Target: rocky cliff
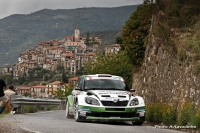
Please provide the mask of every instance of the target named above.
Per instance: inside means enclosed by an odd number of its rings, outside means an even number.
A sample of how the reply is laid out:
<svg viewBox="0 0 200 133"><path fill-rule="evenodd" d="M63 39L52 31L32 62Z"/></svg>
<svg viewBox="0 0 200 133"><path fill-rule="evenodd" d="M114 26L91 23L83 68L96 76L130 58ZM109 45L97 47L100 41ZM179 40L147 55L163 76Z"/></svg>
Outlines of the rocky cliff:
<svg viewBox="0 0 200 133"><path fill-rule="evenodd" d="M192 36L197 33L199 36L199 32L196 28L194 33L190 33L191 30L185 31L178 29L169 29L173 34L170 39L173 41L173 45L166 45L165 40L157 34L158 29L156 28L158 24L158 17L154 16L152 19L151 33L150 33L148 38L148 42L146 46L145 56L143 64L133 75L133 83L132 88L136 89L136 93L144 97L147 103L153 103L157 101L168 103L173 103L174 106L178 108L184 101L192 100L195 105L198 106L200 105L199 101L200 93L200 75L194 70L197 70L197 65L198 61L195 57L193 53L184 48L184 46L187 46L187 38Z"/></svg>

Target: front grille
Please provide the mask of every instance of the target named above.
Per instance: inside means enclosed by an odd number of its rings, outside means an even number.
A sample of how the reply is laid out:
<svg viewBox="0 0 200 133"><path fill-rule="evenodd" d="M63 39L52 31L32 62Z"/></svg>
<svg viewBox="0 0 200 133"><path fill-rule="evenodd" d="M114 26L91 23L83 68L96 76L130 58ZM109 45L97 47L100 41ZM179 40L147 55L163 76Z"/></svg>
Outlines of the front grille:
<svg viewBox="0 0 200 133"><path fill-rule="evenodd" d="M101 101L101 103L105 106L127 106L128 102L129 101L119 101L116 103L115 103L112 101Z"/></svg>
<svg viewBox="0 0 200 133"><path fill-rule="evenodd" d="M121 112L94 112L88 113L87 111L86 116L102 117L116 117L127 118L136 117L136 113L134 112L129 113L125 112L127 113Z"/></svg>
<svg viewBox="0 0 200 133"><path fill-rule="evenodd" d="M106 111L125 111L125 108L105 108Z"/></svg>

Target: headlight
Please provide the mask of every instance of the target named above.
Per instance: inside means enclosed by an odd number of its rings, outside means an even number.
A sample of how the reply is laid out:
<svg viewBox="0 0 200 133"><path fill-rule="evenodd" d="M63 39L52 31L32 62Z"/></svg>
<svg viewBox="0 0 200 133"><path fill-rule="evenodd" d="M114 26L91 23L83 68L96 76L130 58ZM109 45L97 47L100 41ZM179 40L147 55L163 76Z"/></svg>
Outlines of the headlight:
<svg viewBox="0 0 200 133"><path fill-rule="evenodd" d="M139 102L137 98L135 98L130 102L130 106L134 106L139 104Z"/></svg>
<svg viewBox="0 0 200 133"><path fill-rule="evenodd" d="M85 97L85 102L88 104L96 105L100 105L99 101L97 99L90 97Z"/></svg>

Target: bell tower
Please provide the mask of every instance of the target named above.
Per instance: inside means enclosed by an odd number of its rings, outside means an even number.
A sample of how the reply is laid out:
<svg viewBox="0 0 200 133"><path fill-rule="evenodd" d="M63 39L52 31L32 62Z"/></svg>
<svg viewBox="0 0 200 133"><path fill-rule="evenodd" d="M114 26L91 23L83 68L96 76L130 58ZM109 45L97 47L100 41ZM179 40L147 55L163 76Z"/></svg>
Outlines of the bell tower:
<svg viewBox="0 0 200 133"><path fill-rule="evenodd" d="M78 24L77 24L74 35L75 39L75 42L80 41L80 31L78 27Z"/></svg>

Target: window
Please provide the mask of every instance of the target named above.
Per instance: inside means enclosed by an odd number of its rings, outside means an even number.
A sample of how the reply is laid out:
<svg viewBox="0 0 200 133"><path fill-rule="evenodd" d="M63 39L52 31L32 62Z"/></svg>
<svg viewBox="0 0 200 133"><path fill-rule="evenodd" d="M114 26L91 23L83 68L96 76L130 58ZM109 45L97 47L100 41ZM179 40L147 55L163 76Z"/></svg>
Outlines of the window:
<svg viewBox="0 0 200 133"><path fill-rule="evenodd" d="M81 89L82 89L83 85L84 79L83 77L80 77L78 81L77 87Z"/></svg>
<svg viewBox="0 0 200 133"><path fill-rule="evenodd" d="M118 80L104 79L95 79L93 80L86 80L85 85L85 89L96 89L109 90L107 89L116 90L129 90L127 85L122 81Z"/></svg>

